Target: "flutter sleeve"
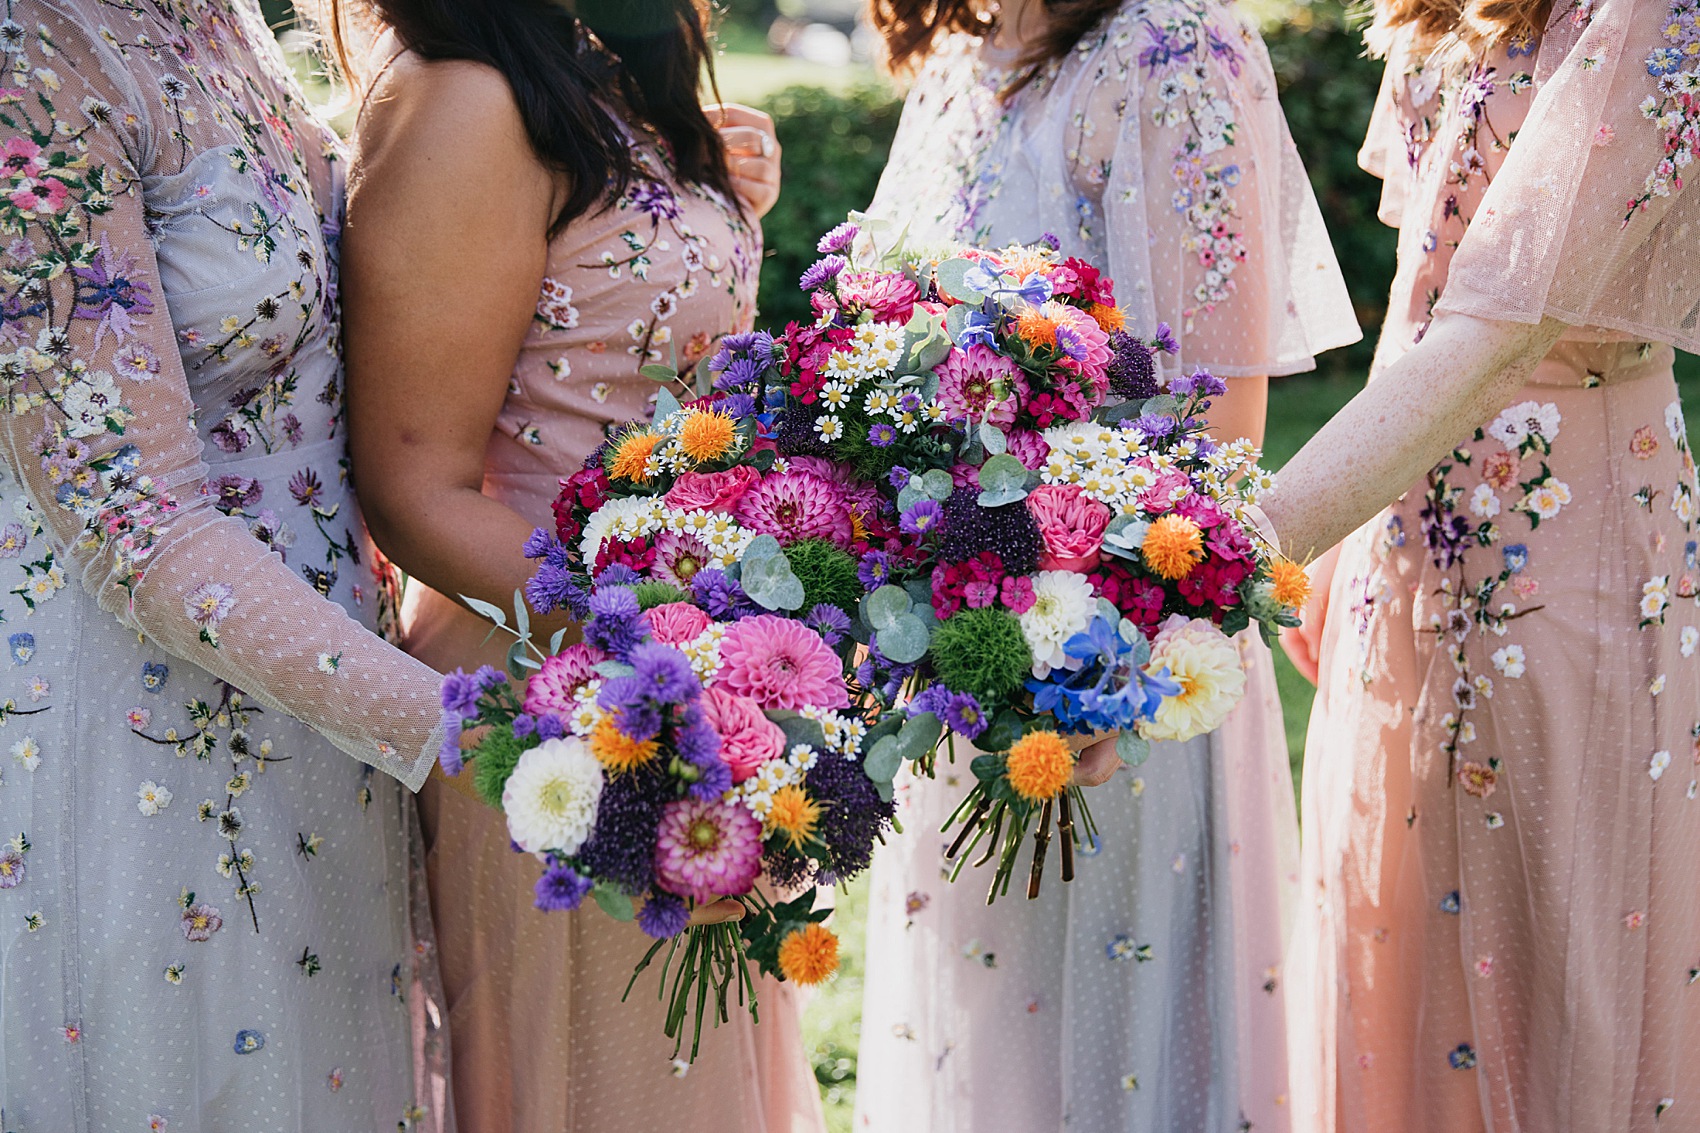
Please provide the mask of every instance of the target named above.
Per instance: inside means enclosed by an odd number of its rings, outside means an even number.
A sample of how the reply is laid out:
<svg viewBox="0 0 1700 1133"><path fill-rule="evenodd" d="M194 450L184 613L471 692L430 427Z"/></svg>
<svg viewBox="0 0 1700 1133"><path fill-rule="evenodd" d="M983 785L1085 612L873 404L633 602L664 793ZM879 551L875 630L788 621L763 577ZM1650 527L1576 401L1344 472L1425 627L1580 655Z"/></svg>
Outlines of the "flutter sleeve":
<svg viewBox="0 0 1700 1133"><path fill-rule="evenodd" d="M1411 59L1409 31L1401 30L1388 48L1385 65L1363 144L1358 155L1359 167L1382 181L1382 193L1378 208L1378 220L1397 229L1404 223L1404 211L1410 199L1413 176L1413 156L1426 139L1436 86Z"/></svg>
<svg viewBox="0 0 1700 1133"><path fill-rule="evenodd" d="M1538 93L1515 145L1487 193L1454 259L1439 310L1530 324L1550 316L1573 326L1596 327L1700 351L1700 195L1685 187L1700 149L1700 28L1696 0L1582 0L1556 5L1538 63Z"/></svg>
<svg viewBox="0 0 1700 1133"><path fill-rule="evenodd" d="M1278 101L1274 74L1262 41L1223 5L1193 0L1170 0L1145 7L1104 45L1116 65L1099 64L1097 84L1079 121L1119 124L1103 193L1110 263L1122 303L1172 325L1179 339L1182 367L1204 366L1223 376L1293 373L1313 368L1316 355L1362 337L1326 229Z"/></svg>
<svg viewBox="0 0 1700 1133"><path fill-rule="evenodd" d="M424 780L438 741L437 674L372 634L312 588L234 518L220 514L203 488L207 476L191 398L148 230L142 184L148 107L157 102L87 28L43 3L33 3L27 45L37 69L27 90L5 92L0 124L4 182L0 188L0 337L0 447L51 547L46 585L80 584L117 621L264 703L309 723L345 752L416 787Z"/></svg>

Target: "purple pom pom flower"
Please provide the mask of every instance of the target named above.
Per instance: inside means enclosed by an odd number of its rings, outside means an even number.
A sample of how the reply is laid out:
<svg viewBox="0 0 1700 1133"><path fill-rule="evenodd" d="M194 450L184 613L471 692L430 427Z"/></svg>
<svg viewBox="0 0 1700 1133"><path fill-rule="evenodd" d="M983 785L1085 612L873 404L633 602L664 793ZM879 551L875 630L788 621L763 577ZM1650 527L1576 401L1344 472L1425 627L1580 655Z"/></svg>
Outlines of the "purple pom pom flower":
<svg viewBox="0 0 1700 1133"><path fill-rule="evenodd" d="M637 922L640 929L653 939L662 940L669 939L683 932L688 925L689 912L683 900L673 895L657 891L652 893L637 915Z"/></svg>
<svg viewBox="0 0 1700 1133"><path fill-rule="evenodd" d="M566 866L552 864L536 882L534 906L544 911L569 911L577 909L593 887L592 882Z"/></svg>

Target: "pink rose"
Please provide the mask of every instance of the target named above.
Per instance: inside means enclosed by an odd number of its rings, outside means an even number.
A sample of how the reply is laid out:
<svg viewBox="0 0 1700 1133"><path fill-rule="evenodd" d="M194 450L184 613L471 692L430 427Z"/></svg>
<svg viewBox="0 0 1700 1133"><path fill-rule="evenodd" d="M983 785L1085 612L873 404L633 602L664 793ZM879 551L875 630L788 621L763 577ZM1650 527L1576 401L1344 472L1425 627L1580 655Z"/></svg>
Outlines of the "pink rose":
<svg viewBox="0 0 1700 1133"><path fill-rule="evenodd" d="M680 510L705 510L730 513L741 498L760 477L755 469L746 465L738 465L723 471L706 473L688 472L681 474L664 498L668 506Z"/></svg>
<svg viewBox="0 0 1700 1133"><path fill-rule="evenodd" d="M643 615L650 627L651 636L657 641L669 645L679 645L693 640L709 627L711 620L701 609L687 602L671 602L651 608Z"/></svg>
<svg viewBox="0 0 1700 1133"><path fill-rule="evenodd" d="M742 782L753 776L762 765L781 756L786 745L783 731L765 716L755 700L711 686L705 690L701 702L707 721L721 737L721 755L730 766L734 783Z"/></svg>
<svg viewBox="0 0 1700 1133"><path fill-rule="evenodd" d="M1042 485L1028 494L1026 504L1040 530L1045 549L1039 563L1040 569L1086 572L1098 565L1105 531L1113 514L1105 504L1093 499L1076 485Z"/></svg>

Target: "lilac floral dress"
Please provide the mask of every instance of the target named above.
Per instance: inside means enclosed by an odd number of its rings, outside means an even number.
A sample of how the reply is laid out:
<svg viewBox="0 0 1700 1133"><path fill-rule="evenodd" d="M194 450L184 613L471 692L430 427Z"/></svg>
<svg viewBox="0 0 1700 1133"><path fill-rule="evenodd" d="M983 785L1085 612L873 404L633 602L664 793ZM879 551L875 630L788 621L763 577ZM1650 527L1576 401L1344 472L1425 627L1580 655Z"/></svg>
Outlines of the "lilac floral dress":
<svg viewBox="0 0 1700 1133"><path fill-rule="evenodd" d="M370 631L392 607L383 568L369 556L346 478L333 251L339 188L334 140L306 110L258 10L249 0L4 0L0 11L0 380L6 399L0 418L0 638L0 1127L10 1133L158 1130L186 1133L423 1128L441 1107L415 1084L410 1017L421 1011L408 876L409 799L396 778L418 785L432 756L435 674Z"/></svg>
<svg viewBox="0 0 1700 1133"><path fill-rule="evenodd" d="M963 792L967 757L899 788L904 835L879 853L873 870L857 1128L936 1133L1079 1130L1178 1133L1285 1129L1288 1110L1282 963L1297 862L1297 828L1289 768L1269 652L1249 635L1239 640L1249 675L1246 699L1218 732L1181 744L1156 744L1148 761L1089 793L1102 841L1083 857L1071 885L1048 881L1036 901L1008 897L987 908L985 870L969 870L953 885L940 875L948 838L937 833ZM1000 98L1016 61L992 43L956 36L940 45L912 90L871 214L917 241L1035 241L1049 231L1064 251L1104 267L1136 334L1170 323L1181 347L1168 372L1201 365L1225 376L1292 373L1312 367L1314 355L1360 336L1316 204L1286 129L1264 45L1228 6L1210 0L1127 2L1010 101Z"/></svg>
<svg viewBox="0 0 1700 1133"><path fill-rule="evenodd" d="M1475 59L1425 62L1404 39L1395 45L1362 159L1385 183L1382 218L1399 228L1399 264L1376 373L1421 340L1437 310L1529 322L1551 315L1572 326L1520 390L1396 503L1346 542L1334 581L1304 778L1304 898L1290 981L1296 1050L1295 1114L1307 1131L1586 1133L1700 1128L1700 726L1700 540L1693 459L1672 370L1672 344L1695 350L1700 290L1700 197L1683 186L1700 143L1700 32L1694 0L1560 0L1543 37L1515 37Z"/></svg>

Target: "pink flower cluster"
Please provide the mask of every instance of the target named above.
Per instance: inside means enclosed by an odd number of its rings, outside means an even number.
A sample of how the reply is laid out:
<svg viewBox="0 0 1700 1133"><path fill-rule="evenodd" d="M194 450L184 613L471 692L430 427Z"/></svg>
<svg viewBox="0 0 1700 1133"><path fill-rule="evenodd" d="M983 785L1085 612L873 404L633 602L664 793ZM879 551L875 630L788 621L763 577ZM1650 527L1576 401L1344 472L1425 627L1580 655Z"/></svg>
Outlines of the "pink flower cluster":
<svg viewBox="0 0 1700 1133"><path fill-rule="evenodd" d="M1010 575L996 552L984 551L974 558L955 564L941 563L933 568L932 585L935 610L940 618L949 617L962 608L985 608L999 603L1017 615L1025 613L1033 606L1035 599L1031 577Z"/></svg>

